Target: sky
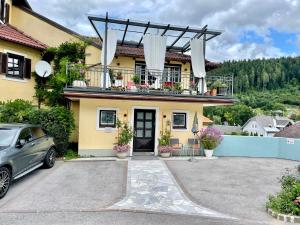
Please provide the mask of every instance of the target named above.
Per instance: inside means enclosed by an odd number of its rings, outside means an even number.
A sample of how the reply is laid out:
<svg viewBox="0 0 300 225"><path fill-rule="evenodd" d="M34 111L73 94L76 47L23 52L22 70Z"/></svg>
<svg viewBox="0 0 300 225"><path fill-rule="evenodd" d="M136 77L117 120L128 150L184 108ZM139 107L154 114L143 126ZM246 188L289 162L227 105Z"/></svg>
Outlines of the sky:
<svg viewBox="0 0 300 225"><path fill-rule="evenodd" d="M200 28L207 24L209 28L223 31L222 35L209 41L206 50L206 57L210 60L218 61L276 57L287 56L296 56L300 54L300 0L84 0L50 0L46 1L36 0L29 0L33 10L81 34L92 36L96 35L86 16L89 15L104 15L107 11L110 16L122 19L130 19L155 22L185 26L198 27Z"/></svg>

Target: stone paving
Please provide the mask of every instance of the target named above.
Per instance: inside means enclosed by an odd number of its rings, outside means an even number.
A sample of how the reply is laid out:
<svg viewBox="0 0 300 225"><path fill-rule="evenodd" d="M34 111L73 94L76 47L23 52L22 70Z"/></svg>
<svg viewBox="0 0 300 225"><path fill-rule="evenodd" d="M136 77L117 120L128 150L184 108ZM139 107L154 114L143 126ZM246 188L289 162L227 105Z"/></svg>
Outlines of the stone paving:
<svg viewBox="0 0 300 225"><path fill-rule="evenodd" d="M196 215L223 218L233 218L226 215L219 213L196 204L187 198L179 186L163 161L159 160L147 160L139 161L132 160L128 162L128 169L127 192L126 196L124 199L110 207L114 209L135 210L140 210L154 212L172 213L190 215Z"/></svg>

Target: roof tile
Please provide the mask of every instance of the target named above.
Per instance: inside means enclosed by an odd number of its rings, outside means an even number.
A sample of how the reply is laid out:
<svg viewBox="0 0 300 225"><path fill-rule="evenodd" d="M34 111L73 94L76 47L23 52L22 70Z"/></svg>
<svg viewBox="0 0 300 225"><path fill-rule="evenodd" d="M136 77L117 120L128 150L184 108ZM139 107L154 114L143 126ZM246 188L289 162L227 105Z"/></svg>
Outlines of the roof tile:
<svg viewBox="0 0 300 225"><path fill-rule="evenodd" d="M0 27L0 39L13 42L16 43L27 46L37 49L42 50L47 48L47 45L33 38L21 31L14 27L10 25L5 24L1 24Z"/></svg>

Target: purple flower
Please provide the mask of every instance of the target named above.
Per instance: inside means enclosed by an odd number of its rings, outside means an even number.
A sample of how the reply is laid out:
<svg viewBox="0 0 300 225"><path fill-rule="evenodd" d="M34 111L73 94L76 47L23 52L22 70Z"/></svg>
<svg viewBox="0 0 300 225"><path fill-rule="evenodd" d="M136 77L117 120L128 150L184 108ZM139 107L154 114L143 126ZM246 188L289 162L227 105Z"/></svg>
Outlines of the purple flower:
<svg viewBox="0 0 300 225"><path fill-rule="evenodd" d="M173 151L173 150L172 146L166 145L164 146L158 146L158 149L160 153L168 153Z"/></svg>
<svg viewBox="0 0 300 225"><path fill-rule="evenodd" d="M218 129L210 127L203 129L200 131L200 135L199 137L200 141L203 145L205 149L213 149L217 147L221 142L223 139L223 137L221 133Z"/></svg>
<svg viewBox="0 0 300 225"><path fill-rule="evenodd" d="M118 153L128 152L130 148L130 146L128 145L115 145L113 148L114 151Z"/></svg>

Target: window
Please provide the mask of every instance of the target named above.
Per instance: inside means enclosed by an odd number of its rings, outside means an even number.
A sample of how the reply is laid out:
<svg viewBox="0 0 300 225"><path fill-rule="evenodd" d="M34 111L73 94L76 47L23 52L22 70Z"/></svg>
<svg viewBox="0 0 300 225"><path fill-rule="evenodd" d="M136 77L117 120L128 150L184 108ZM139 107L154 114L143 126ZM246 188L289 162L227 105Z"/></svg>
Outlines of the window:
<svg viewBox="0 0 300 225"><path fill-rule="evenodd" d="M43 130L39 127L34 127L30 129L32 130L31 131L34 139L38 139L45 136L45 134Z"/></svg>
<svg viewBox="0 0 300 225"><path fill-rule="evenodd" d="M187 128L186 123L186 113L173 113L173 129L185 129Z"/></svg>
<svg viewBox="0 0 300 225"><path fill-rule="evenodd" d="M19 55L8 53L7 56L7 76L15 78L23 78L24 68L24 57Z"/></svg>
<svg viewBox="0 0 300 225"><path fill-rule="evenodd" d="M19 136L18 140L23 140L21 139L25 140L26 144L27 143L33 140L32 136L31 131L29 128L25 128L27 129L22 130Z"/></svg>
<svg viewBox="0 0 300 225"><path fill-rule="evenodd" d="M99 126L100 128L111 127L115 128L116 126L116 110L100 110L99 117Z"/></svg>
<svg viewBox="0 0 300 225"><path fill-rule="evenodd" d="M3 23L5 19L5 0L1 0L0 9L0 19Z"/></svg>

